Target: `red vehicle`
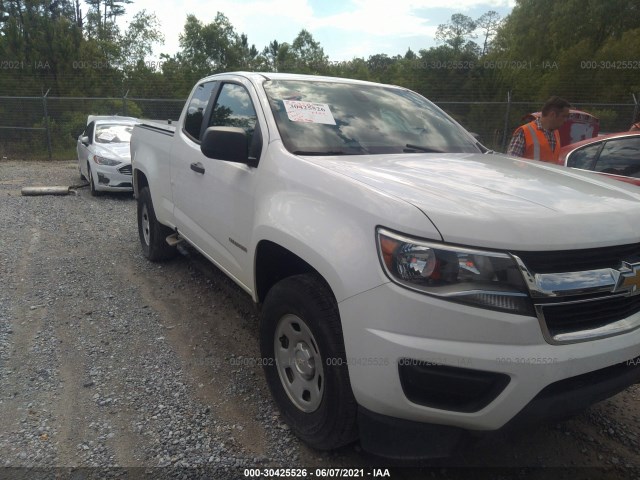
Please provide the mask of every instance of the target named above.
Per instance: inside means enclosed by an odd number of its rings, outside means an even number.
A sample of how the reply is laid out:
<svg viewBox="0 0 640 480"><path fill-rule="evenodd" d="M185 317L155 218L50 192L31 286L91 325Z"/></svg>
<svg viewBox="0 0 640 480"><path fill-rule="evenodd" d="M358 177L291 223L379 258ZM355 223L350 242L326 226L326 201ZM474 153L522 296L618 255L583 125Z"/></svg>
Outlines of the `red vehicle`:
<svg viewBox="0 0 640 480"><path fill-rule="evenodd" d="M583 140L592 138L598 136L600 124L598 118L587 112L581 110L571 109L568 119L559 130L561 145L568 145ZM542 112L536 112L525 115L523 118L524 121L532 121L540 116Z"/></svg>
<svg viewBox="0 0 640 480"><path fill-rule="evenodd" d="M640 186L640 131L630 131L626 132L614 133L584 140L561 148L558 163L568 167L594 171L609 176L618 180L634 184Z"/></svg>

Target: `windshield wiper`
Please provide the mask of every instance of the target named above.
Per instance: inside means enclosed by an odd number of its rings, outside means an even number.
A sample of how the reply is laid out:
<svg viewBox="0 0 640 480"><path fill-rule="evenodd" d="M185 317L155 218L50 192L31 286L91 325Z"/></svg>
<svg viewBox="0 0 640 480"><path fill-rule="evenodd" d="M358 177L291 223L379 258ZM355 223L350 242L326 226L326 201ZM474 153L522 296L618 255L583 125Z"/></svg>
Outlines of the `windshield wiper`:
<svg viewBox="0 0 640 480"><path fill-rule="evenodd" d="M354 155L359 153L353 152L348 152L341 150L316 151L309 151L298 150L291 152L296 155L319 156L345 155Z"/></svg>
<svg viewBox="0 0 640 480"><path fill-rule="evenodd" d="M411 153L408 149L416 151L419 151L429 153L446 153L440 150L428 147L411 144L406 144L405 147L404 152L407 153Z"/></svg>
<svg viewBox="0 0 640 480"><path fill-rule="evenodd" d="M478 142L476 142L476 146L480 149L483 154L493 154L496 153L492 150L486 147L480 143Z"/></svg>

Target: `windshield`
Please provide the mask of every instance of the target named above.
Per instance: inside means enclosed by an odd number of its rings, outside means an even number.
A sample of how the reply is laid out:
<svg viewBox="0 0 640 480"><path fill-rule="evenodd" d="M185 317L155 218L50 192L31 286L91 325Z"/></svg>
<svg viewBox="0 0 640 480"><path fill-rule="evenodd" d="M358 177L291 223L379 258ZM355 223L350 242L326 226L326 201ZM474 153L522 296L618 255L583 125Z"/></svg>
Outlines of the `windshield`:
<svg viewBox="0 0 640 480"><path fill-rule="evenodd" d="M95 139L96 143L106 144L113 143L129 143L133 129L133 125L102 124L96 126L95 135Z"/></svg>
<svg viewBox="0 0 640 480"><path fill-rule="evenodd" d="M480 151L472 137L432 103L415 93L407 90L383 86L341 83L325 81L287 80L270 80L263 83L285 147L293 153L304 155L321 155L444 152L476 152Z"/></svg>

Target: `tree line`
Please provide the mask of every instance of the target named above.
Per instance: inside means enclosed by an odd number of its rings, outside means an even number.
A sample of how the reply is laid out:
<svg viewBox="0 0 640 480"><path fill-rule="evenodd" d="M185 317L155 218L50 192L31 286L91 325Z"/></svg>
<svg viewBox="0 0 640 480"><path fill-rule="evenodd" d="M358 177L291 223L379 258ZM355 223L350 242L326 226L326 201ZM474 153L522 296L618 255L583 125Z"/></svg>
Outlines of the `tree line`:
<svg viewBox="0 0 640 480"><path fill-rule="evenodd" d="M133 0L88 0L84 5L78 0L0 0L0 95L41 95L48 91L51 96L120 97L127 93L132 98L185 98L196 80L210 74L231 70L274 71L341 76L406 86L437 102L467 101L488 102L504 101L508 91L514 100L540 102L551 95L560 95L577 104L629 102L640 89L640 0L565 0L518 0L511 13L504 19L491 10L475 20L458 12L436 30L437 46L392 56L383 53L341 61L331 61L310 32L303 28L291 42L275 39L261 49L252 44L246 34L237 31L225 15L219 12L211 23L202 22L194 15L188 15L179 40L180 50L172 55L163 54L157 62L149 61L153 45L163 41L161 26L153 13L139 11L125 29L118 28L118 22ZM504 127L503 119L490 104L480 105L451 106L451 113L471 128L476 125L497 130ZM631 113L609 111L604 107L597 107L607 120L622 123Z"/></svg>
<svg viewBox="0 0 640 480"><path fill-rule="evenodd" d="M196 79L214 73L231 70L280 71L347 76L410 86L430 96L475 99L491 99L507 90L524 99L541 99L551 94L563 95L581 101L612 101L640 89L640 0L568 0L560 3L550 0L518 0L510 15L503 19L492 10L475 20L458 12L436 30L438 46L391 56L382 53L341 62L331 61L309 31L304 29L290 42L275 39L261 50L251 43L246 34L237 32L226 16L219 12L211 23L203 23L194 15L188 15L180 39L180 50L174 55L162 54L159 62L144 62L151 55L153 45L164 40L160 25L155 15L144 10L137 13L126 29L121 30L116 23L133 0L88 0L84 5L78 0L0 0L0 59L3 63L0 79L1 91L30 93L50 88L53 95L117 96L130 89L138 97L151 96L184 97Z"/></svg>

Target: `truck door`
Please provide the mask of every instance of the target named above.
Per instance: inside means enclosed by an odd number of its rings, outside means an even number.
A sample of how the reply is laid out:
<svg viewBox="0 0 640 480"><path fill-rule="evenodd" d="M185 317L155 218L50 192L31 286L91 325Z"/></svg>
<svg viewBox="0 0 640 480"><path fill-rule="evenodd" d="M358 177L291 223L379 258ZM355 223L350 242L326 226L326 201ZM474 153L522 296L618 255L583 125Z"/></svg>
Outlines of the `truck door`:
<svg viewBox="0 0 640 480"><path fill-rule="evenodd" d="M176 143L176 150L173 156L172 174L174 203L174 215L179 232L199 248L205 255L250 292L250 273L253 264L248 251L254 215L255 168L242 164L206 158L199 149L201 136L208 126L231 126L244 128L248 136L253 135L258 120L252 99L246 85L224 80L213 85L211 97L204 111L204 120L196 139L194 130L180 133L182 139ZM187 115L184 128L189 128Z"/></svg>

